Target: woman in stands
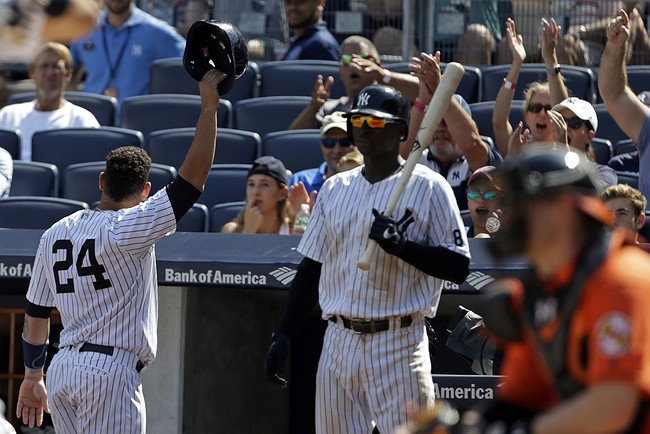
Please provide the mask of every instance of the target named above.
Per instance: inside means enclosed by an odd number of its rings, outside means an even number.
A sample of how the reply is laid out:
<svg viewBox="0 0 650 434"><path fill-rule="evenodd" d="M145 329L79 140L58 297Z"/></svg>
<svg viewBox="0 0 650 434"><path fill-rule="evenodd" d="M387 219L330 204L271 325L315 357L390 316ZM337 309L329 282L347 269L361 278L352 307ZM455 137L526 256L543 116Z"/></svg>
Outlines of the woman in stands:
<svg viewBox="0 0 650 434"><path fill-rule="evenodd" d="M289 191L288 187L289 177L287 170L281 161L271 156L264 156L256 159L247 177L245 206L235 219L225 224L221 229L222 233L274 234L289 235L292 229L293 216L288 199Z"/></svg>

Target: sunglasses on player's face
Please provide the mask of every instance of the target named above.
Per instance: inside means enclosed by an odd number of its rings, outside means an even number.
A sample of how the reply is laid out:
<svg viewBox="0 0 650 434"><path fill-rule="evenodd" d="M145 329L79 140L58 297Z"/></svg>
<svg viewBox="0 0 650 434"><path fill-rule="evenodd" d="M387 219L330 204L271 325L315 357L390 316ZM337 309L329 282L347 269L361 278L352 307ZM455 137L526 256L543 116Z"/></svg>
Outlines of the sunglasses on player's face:
<svg viewBox="0 0 650 434"><path fill-rule="evenodd" d="M347 147L351 146L351 143L350 143L348 138L342 138L338 139L332 138L323 138L322 137L321 142L324 147L328 149L331 149L335 147L337 143L342 147Z"/></svg>
<svg viewBox="0 0 650 434"><path fill-rule="evenodd" d="M392 122L389 120L373 116L355 115L351 115L351 122L354 128L361 128L365 122L369 127L375 129L379 129L384 128L386 124Z"/></svg>
<svg viewBox="0 0 650 434"><path fill-rule="evenodd" d="M340 56L340 64L344 66L345 66L349 65L354 57L358 57L364 59L376 60L375 59L371 54L344 54Z"/></svg>
<svg viewBox="0 0 650 434"><path fill-rule="evenodd" d="M472 190L471 190L467 192L467 196L468 200L473 201L478 201L482 195L484 200L489 202L494 201L497 197L497 193L494 191L486 191L482 193L478 191Z"/></svg>
<svg viewBox="0 0 650 434"><path fill-rule="evenodd" d="M540 103L530 103L528 106L527 111L534 113L540 113L542 109L543 109L547 112L551 110L552 106L548 104L544 105Z"/></svg>
<svg viewBox="0 0 650 434"><path fill-rule="evenodd" d="M568 127L571 129L577 130L578 129L585 125L585 121L583 120L578 117L574 116L575 117L568 118L564 118L565 121Z"/></svg>

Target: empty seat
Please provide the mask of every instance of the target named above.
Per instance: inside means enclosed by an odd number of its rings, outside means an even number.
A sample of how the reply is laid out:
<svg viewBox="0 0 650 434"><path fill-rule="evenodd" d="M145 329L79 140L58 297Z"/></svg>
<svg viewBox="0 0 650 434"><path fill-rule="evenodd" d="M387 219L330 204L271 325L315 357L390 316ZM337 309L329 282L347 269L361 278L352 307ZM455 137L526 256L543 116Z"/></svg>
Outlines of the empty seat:
<svg viewBox="0 0 650 434"><path fill-rule="evenodd" d="M209 225L209 211L206 205L195 203L177 223L177 232L207 232Z"/></svg>
<svg viewBox="0 0 650 434"><path fill-rule="evenodd" d="M320 146L320 130L316 129L308 129L306 130L292 130L273 132L266 135L262 142L262 155L270 155L282 161L286 168L294 173L301 170L319 167L323 160L323 155Z"/></svg>
<svg viewBox="0 0 650 434"><path fill-rule="evenodd" d="M225 128L220 128L217 133L216 150L213 164L251 164L260 155L261 137L256 133ZM155 131L150 134L146 145L148 153L154 162L171 165L179 169L195 136L195 128L180 128Z"/></svg>
<svg viewBox="0 0 650 434"><path fill-rule="evenodd" d="M12 157L12 159L16 160L20 158L21 145L20 140L20 135L17 131L13 130L0 129L0 146L4 149L9 152Z"/></svg>
<svg viewBox="0 0 650 434"><path fill-rule="evenodd" d="M115 97L105 95L86 92L70 91L66 91L64 95L65 99L76 105L84 108L91 112L96 118L100 125L107 126L114 126L118 103ZM20 103L34 100L36 96L35 92L16 93L8 98L8 104Z"/></svg>
<svg viewBox="0 0 650 434"><path fill-rule="evenodd" d="M567 65L562 65L562 75L570 95L583 99L592 103L595 101L595 80L594 75L590 68ZM498 65L484 68L482 71L482 101L494 101L502 85L502 80L506 77L511 67L510 65ZM517 82L514 99L524 100L524 92L528 84L535 81L539 81L543 82L547 81L547 74L545 64L523 64Z"/></svg>
<svg viewBox="0 0 650 434"><path fill-rule="evenodd" d="M90 162L75 164L68 166L64 172L61 193L61 197L83 201L90 204L95 202L100 199L101 193L99 186L99 174L104 171L106 166L105 161ZM160 164L152 163L149 179L152 185L151 190L151 195L171 182L177 175L177 171L174 167Z"/></svg>
<svg viewBox="0 0 650 434"><path fill-rule="evenodd" d="M291 123L311 101L311 97L307 96L268 96L238 101L233 105L234 117L234 129L256 132L263 138L266 134L271 132L287 130Z"/></svg>
<svg viewBox="0 0 650 434"><path fill-rule="evenodd" d="M494 101L483 101L485 102L474 103L469 105L472 113L472 117L476 124L480 135L490 137L493 141L495 140L493 127L492 124L492 119L494 108ZM523 121L524 117L523 108L524 101L520 100L514 100L513 99L509 116L509 121L513 128L515 128L519 121Z"/></svg>
<svg viewBox="0 0 650 434"><path fill-rule="evenodd" d="M638 151L636 145L631 139L623 139L625 140L620 140L615 143L613 153L614 151L614 156L620 155L626 153Z"/></svg>
<svg viewBox="0 0 650 434"><path fill-rule="evenodd" d="M214 205L210 210L209 227L209 232L220 232L223 225L235 218L239 212L245 207L245 201L237 201L235 202L231 202Z"/></svg>
<svg viewBox="0 0 650 434"><path fill-rule="evenodd" d="M72 164L88 162L103 161L111 150L124 146L131 146L142 147L144 142L142 134L138 131L114 127L102 127L98 128L77 128L41 131L34 133L32 140L32 160L37 161L51 163L57 166L62 177L67 167Z"/></svg>
<svg viewBox="0 0 650 434"><path fill-rule="evenodd" d="M13 178L10 192L10 196L46 196L57 197L59 184L59 172L57 168L54 164L29 161L13 160Z"/></svg>
<svg viewBox="0 0 650 434"><path fill-rule="evenodd" d="M60 198L48 197L35 197L18 196L8 198L0 199L0 227L4 228L41 229L46 229L62 218L82 209L88 209L88 204L84 202Z"/></svg>
<svg viewBox="0 0 650 434"><path fill-rule="evenodd" d="M611 141L606 139L598 138L594 138L591 142L591 146L594 151L597 163L600 164L606 165L613 156L613 147Z"/></svg>
<svg viewBox="0 0 650 434"><path fill-rule="evenodd" d="M619 184L626 184L638 189L639 183L639 177L638 173L616 171L616 176L617 174Z"/></svg>
<svg viewBox="0 0 650 434"><path fill-rule="evenodd" d="M334 79L334 83L330 92L330 98L338 98L346 94L345 88L340 78L340 66L339 62L328 60L288 60L284 61L272 61L261 64L260 69L260 96L282 96L286 95L303 96L311 96L318 74L322 75L324 79L331 75Z"/></svg>
<svg viewBox="0 0 650 434"><path fill-rule="evenodd" d="M210 210L213 205L222 203L240 201L245 199L246 189L246 177L252 165L242 164L215 164L212 167L206 181L204 190L199 199L199 202L205 204Z"/></svg>
<svg viewBox="0 0 650 434"><path fill-rule="evenodd" d="M644 91L648 90L648 84L650 81L650 65L627 65L626 68L627 77L629 86L636 95ZM600 94L598 91L597 97L597 103L604 103ZM597 85L596 90L598 90Z"/></svg>
<svg viewBox="0 0 650 434"><path fill-rule="evenodd" d="M142 95L126 98L121 104L121 127L141 131L145 138L153 131L172 128L187 127L195 127L201 110L201 99L198 95L164 94L154 94L152 95ZM227 99L221 99L217 115L219 127L229 127L232 115L232 104Z"/></svg>
<svg viewBox="0 0 650 434"><path fill-rule="evenodd" d="M182 58L167 58L155 60L151 65L150 70L150 81L149 88L151 94L188 94L199 95L199 83L190 76L185 69L182 62ZM233 103L242 99L252 98L258 96L259 78L259 70L258 65L254 62L249 62L246 71L240 78L236 80L234 86L227 95L227 99Z"/></svg>
<svg viewBox="0 0 650 434"><path fill-rule="evenodd" d="M598 119L598 126L597 133L599 137L609 140L613 143L616 143L622 140L629 139L629 138L620 128L606 108L604 102L599 104L594 104L593 106L596 112Z"/></svg>

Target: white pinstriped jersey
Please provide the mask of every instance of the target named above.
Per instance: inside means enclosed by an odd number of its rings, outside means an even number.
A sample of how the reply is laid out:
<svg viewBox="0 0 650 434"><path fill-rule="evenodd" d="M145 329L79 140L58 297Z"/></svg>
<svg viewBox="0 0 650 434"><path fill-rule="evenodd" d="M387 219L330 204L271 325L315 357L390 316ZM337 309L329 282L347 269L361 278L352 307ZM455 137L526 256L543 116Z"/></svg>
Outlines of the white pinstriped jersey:
<svg viewBox="0 0 650 434"><path fill-rule="evenodd" d="M54 306L59 310L64 328L60 337L60 346L74 345L85 342L117 347L133 352L146 364L154 360L157 347L157 308L158 302L157 281L154 242L176 230L176 222L166 189L163 188L154 195L135 207L114 211L82 210L62 219L45 232L41 238L27 295L29 301L40 306Z"/></svg>
<svg viewBox="0 0 650 434"><path fill-rule="evenodd" d="M319 301L325 318L335 315L366 319L405 315L420 312L427 316L433 316L441 293L441 280L432 278L422 271L378 247L367 271L360 270L356 264L365 252L373 219L372 208L383 212L402 170L375 184L369 183L361 173L361 167L329 178L320 191L306 231L303 235L298 247L300 253L322 264L319 286ZM408 239L421 244L439 246L470 257L469 247L460 213L450 186L442 176L417 163L392 216L398 221L409 207L416 221L407 228Z"/></svg>

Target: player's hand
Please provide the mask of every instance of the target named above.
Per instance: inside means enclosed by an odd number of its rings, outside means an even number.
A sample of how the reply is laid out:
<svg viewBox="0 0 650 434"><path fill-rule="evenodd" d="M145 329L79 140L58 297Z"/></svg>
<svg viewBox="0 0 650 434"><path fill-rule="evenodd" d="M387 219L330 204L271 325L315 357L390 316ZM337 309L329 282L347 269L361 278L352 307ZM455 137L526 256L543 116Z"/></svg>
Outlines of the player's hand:
<svg viewBox="0 0 650 434"><path fill-rule="evenodd" d="M216 110L219 104L220 98L217 85L226 78L226 74L216 69L209 69L204 75L199 84L199 88L202 104L202 108L208 108Z"/></svg>
<svg viewBox="0 0 650 434"><path fill-rule="evenodd" d="M274 333L271 344L264 358L264 369L269 380L283 388L287 387L287 380L282 377L284 373L289 344L289 337L281 333Z"/></svg>
<svg viewBox="0 0 650 434"><path fill-rule="evenodd" d="M416 220L412 216L412 209L407 209L403 217L397 222L389 216L385 216L375 209L372 210L375 219L372 225L369 237L374 240L388 253L397 256L402 252L406 243L407 239L405 232L408 226Z"/></svg>
<svg viewBox="0 0 650 434"><path fill-rule="evenodd" d="M47 391L42 376L39 379L26 377L21 384L19 394L16 410L16 414L17 418L22 419L23 423L31 428L35 426L40 426L43 421L43 412L50 412L48 404Z"/></svg>

